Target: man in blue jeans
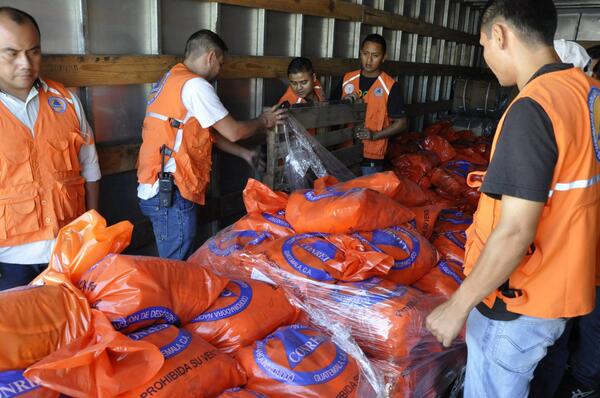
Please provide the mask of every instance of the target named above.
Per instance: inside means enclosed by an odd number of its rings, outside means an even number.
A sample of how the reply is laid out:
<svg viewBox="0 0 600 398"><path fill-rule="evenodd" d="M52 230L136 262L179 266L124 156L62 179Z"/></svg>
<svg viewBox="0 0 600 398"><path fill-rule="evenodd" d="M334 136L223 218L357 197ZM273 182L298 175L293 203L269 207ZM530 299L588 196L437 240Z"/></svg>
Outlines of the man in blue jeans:
<svg viewBox="0 0 600 398"><path fill-rule="evenodd" d="M148 100L142 135L143 139L138 161L138 195L141 211L151 219L159 255L164 258L184 259L189 256L195 238L198 205L204 205L205 194L210 178L212 144L224 151L240 157L253 166L259 162L259 154L235 143L236 141L248 138L261 130L272 127L283 118L283 110L272 109L261 114L258 118L248 121L237 121L231 116L218 97L212 83L219 75L227 48L222 39L211 30L200 30L190 36L186 44L184 61L171 69L153 86Z"/></svg>
<svg viewBox="0 0 600 398"><path fill-rule="evenodd" d="M568 318L586 315L594 310L596 290L593 277L599 260L598 243L600 239L600 145L600 85L570 64L562 64L552 45L557 25L557 12L552 0L489 0L482 13L481 38L485 61L503 86L517 85L520 91L501 119L494 140L490 164L480 186L481 196L472 226L468 229L465 256L465 280L449 301L436 308L427 318L427 328L446 346L450 345L466 322L467 362L464 393L466 398L526 398L536 366L564 331ZM475 187L480 179L470 177L470 184Z"/></svg>

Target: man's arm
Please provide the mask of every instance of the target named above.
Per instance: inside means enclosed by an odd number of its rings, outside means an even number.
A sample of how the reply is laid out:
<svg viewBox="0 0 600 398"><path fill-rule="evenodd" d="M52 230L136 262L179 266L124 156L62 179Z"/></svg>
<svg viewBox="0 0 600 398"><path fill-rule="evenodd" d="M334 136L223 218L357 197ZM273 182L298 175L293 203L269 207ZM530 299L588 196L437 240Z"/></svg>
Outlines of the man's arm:
<svg viewBox="0 0 600 398"><path fill-rule="evenodd" d="M389 126L383 130L375 133L365 128L360 129L356 134L357 139L370 140L375 141L394 136L403 132L407 131L408 127L407 123L407 119L405 117L396 120Z"/></svg>
<svg viewBox="0 0 600 398"><path fill-rule="evenodd" d="M225 152L241 158L245 160L248 164L253 165L253 159L257 153L240 145L229 140L217 132L213 132L212 135L213 140L216 147Z"/></svg>
<svg viewBox="0 0 600 398"><path fill-rule="evenodd" d="M226 116L212 125L221 135L229 140L229 141L234 142L248 138L255 134L258 130L272 128L279 122L285 119L285 109L280 109L279 110L277 105L264 112L257 118L247 121L237 121L230 115Z"/></svg>
<svg viewBox="0 0 600 398"><path fill-rule="evenodd" d="M98 210L99 204L99 181L87 182L86 180L85 185L85 192L86 206L86 210L92 210L90 209Z"/></svg>
<svg viewBox="0 0 600 398"><path fill-rule="evenodd" d="M448 301L435 309L427 318L426 322L427 328L444 346L448 347L456 337L462 328L470 311L487 296L504 283L523 259L535 236L544 205L544 203L521 199L504 195L502 199L502 211L499 223L490 235L478 260L472 272Z"/></svg>

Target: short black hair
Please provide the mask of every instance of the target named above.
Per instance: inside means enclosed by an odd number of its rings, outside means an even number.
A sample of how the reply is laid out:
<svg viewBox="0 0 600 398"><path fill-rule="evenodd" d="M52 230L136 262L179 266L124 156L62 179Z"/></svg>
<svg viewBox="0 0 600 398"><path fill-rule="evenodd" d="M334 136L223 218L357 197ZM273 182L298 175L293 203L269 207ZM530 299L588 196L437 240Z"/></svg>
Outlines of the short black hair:
<svg viewBox="0 0 600 398"><path fill-rule="evenodd" d="M384 55L386 54L387 50L387 46L385 38L381 35L377 34L368 34L363 40L361 44L361 49L365 44L366 42L370 42L378 44L382 47L382 51Z"/></svg>
<svg viewBox="0 0 600 398"><path fill-rule="evenodd" d="M209 51L218 49L225 53L228 49L228 48L223 40L220 36L208 29L202 29L192 34L187 40L185 48L185 59L198 57Z"/></svg>
<svg viewBox="0 0 600 398"><path fill-rule="evenodd" d="M289 63L287 71L288 75L298 73L306 72L313 73L313 65L310 59L303 57L296 57Z"/></svg>
<svg viewBox="0 0 600 398"><path fill-rule="evenodd" d="M39 26L36 20L29 14L21 10L11 7L3 6L5 7L0 7L0 15L5 15L14 22L19 25L22 25L29 22L34 26L39 36L41 37L41 34Z"/></svg>
<svg viewBox="0 0 600 398"><path fill-rule="evenodd" d="M557 12L553 0L489 0L482 12L481 25L482 30L491 28L491 24L499 18L502 18L513 25L517 30L522 38L524 38L542 43L548 46L553 46L553 42L557 26Z"/></svg>

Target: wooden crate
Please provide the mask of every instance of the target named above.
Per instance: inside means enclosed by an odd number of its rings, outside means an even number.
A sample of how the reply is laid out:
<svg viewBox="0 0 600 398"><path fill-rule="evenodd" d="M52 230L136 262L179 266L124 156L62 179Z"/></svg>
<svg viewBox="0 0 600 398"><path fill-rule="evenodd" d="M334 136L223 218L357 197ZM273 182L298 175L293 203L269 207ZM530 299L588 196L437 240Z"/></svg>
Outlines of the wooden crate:
<svg viewBox="0 0 600 398"><path fill-rule="evenodd" d="M317 132L316 140L327 149L347 167L356 173L362 159L363 145L359 140L354 139L354 129L364 126L366 104L352 104L344 102L332 102L316 104L309 106L292 107L289 111L306 129L316 128ZM266 173L262 181L275 190L289 190L285 177L284 165L287 149L283 130L279 127L268 131L267 136L267 160ZM340 145L353 140L352 146L339 148ZM347 127L350 123L354 127Z"/></svg>

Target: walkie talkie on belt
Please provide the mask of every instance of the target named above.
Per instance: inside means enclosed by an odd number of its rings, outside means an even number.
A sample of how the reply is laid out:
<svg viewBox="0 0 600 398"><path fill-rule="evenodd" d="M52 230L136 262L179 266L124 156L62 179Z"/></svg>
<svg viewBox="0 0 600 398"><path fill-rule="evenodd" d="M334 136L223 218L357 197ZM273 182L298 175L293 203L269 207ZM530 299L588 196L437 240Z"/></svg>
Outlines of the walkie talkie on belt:
<svg viewBox="0 0 600 398"><path fill-rule="evenodd" d="M159 202L161 207L167 208L172 206L173 199L174 185L173 174L169 172L165 172L165 157L171 157L174 151L165 145L162 145L160 149L161 157L161 169L158 176L159 186Z"/></svg>

